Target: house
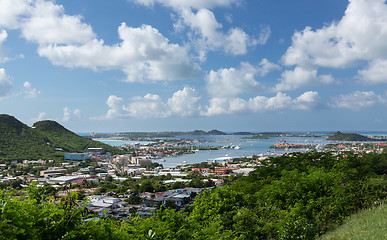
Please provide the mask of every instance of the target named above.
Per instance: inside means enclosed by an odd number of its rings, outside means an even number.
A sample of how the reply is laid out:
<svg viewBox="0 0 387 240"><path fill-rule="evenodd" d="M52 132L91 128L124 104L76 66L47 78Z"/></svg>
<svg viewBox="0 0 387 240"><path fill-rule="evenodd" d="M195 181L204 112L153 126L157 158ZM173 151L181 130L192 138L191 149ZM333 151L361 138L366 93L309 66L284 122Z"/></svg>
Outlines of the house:
<svg viewBox="0 0 387 240"><path fill-rule="evenodd" d="M86 179L90 177L89 175L81 175L75 176L71 175L73 176L63 176L49 179L48 182L50 184L58 184L75 183L80 183L84 181Z"/></svg>

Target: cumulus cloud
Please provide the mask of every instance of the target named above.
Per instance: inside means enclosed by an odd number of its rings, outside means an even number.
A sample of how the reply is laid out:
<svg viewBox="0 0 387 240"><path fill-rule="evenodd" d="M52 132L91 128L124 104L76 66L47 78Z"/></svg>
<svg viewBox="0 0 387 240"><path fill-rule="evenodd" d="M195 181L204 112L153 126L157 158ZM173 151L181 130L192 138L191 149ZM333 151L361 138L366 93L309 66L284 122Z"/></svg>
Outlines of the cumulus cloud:
<svg viewBox="0 0 387 240"><path fill-rule="evenodd" d="M259 44L264 45L270 36L271 32L269 26L263 26L258 38L256 39L250 36L243 30L236 27L222 32L223 25L217 21L217 19L211 9L217 7L223 7L240 4L240 0L190 0L186 1L174 0L134 0L135 3L144 5L149 7L155 4L160 4L173 9L176 11L178 16L177 21L174 25L176 30L180 31L187 27L191 30L188 34L192 41L199 55L199 59L203 62L206 58L206 52L220 50L232 55L242 55L247 53L247 47ZM228 22L232 19L228 18Z"/></svg>
<svg viewBox="0 0 387 240"><path fill-rule="evenodd" d="M182 90L180 90L174 93L172 97L168 99L167 104L170 109L174 116L175 115L183 117L196 116L200 110L200 108L197 104L200 99L196 92L193 88L186 87Z"/></svg>
<svg viewBox="0 0 387 240"><path fill-rule="evenodd" d="M265 27L263 28L259 38L255 39L250 36L240 28L231 28L226 33L222 32L222 24L217 21L213 12L206 8L199 9L195 12L188 8L184 8L179 11L180 18L178 24L177 22L178 29L184 28L184 26L188 26L192 31L191 37L196 45L197 49L201 56L202 60L204 59L207 51L222 50L227 53L234 55L241 55L246 53L249 46L254 46L258 44L265 44L270 35L270 27Z"/></svg>
<svg viewBox="0 0 387 240"><path fill-rule="evenodd" d="M148 25L144 25L139 28L128 27L124 22L118 29L119 37L123 41L119 44L111 46L104 45L103 40L94 40L82 45L71 45L61 46L55 45L41 46L38 51L39 55L46 57L56 65L62 65L68 67L81 67L95 69L116 69L121 70L126 73L128 82L142 82L148 80L154 81L163 80L177 80L195 77L199 69L198 65L190 61L189 54L187 49L176 44L172 44L156 29Z"/></svg>
<svg viewBox="0 0 387 240"><path fill-rule="evenodd" d="M35 88L33 88L30 82L26 81L26 83L25 81L23 85L24 87L24 94L26 98L36 98L40 95L40 91Z"/></svg>
<svg viewBox="0 0 387 240"><path fill-rule="evenodd" d="M383 83L387 83L387 59L376 59L378 60L371 61L369 64L368 68L363 70L358 71L358 79L365 83L374 84Z"/></svg>
<svg viewBox="0 0 387 240"><path fill-rule="evenodd" d="M295 65L305 68L329 67L334 68L345 68L355 66L362 61L371 61L369 68L359 72L359 79L365 82L376 83L383 82L378 66L384 65L384 59L387 54L387 5L385 0L350 0L344 16L339 21L315 30L310 27L306 27L303 31L295 33L292 39L292 44L282 58L283 63L290 66ZM371 74L371 77L366 77L367 72Z"/></svg>
<svg viewBox="0 0 387 240"><path fill-rule="evenodd" d="M106 115L106 119L113 119L120 118L124 116L125 116L125 112L124 99L116 96L114 95L110 95L112 96L109 96L106 102L107 106L108 104L109 109Z"/></svg>
<svg viewBox="0 0 387 240"><path fill-rule="evenodd" d="M196 76L200 69L198 65L193 62L189 53L189 48L172 43L156 29L146 24L137 28L129 27L124 23L117 29L121 42L113 45L106 45L102 39L97 39L90 25L83 22L82 16L74 16L65 14L64 7L50 0L5 0L0 2L0 27L20 29L22 35L26 40L39 44L38 51L39 55L47 58L54 64L72 68L79 67L97 70L119 70L125 73L129 82L140 82L149 81L190 79ZM0 38L4 40L7 32L2 31Z"/></svg>
<svg viewBox="0 0 387 240"><path fill-rule="evenodd" d="M293 99L289 96L283 93L279 92L273 97L258 96L254 98L250 98L249 100L245 100L240 98L212 98L205 112L201 114L205 116L210 116L230 114L247 114L252 113L273 112L289 110L311 110L319 106L319 94L316 92L306 92L295 99Z"/></svg>
<svg viewBox="0 0 387 240"><path fill-rule="evenodd" d="M2 100L8 97L9 95L9 93L13 85L13 80L11 76L7 75L7 74L4 68L0 68L0 100Z"/></svg>
<svg viewBox="0 0 387 240"><path fill-rule="evenodd" d="M363 92L359 91L354 92L354 93L346 95L341 95L337 97L335 97L333 102L332 107L339 108L343 108L350 109L355 111L359 111L364 109L373 107L379 105L384 105L387 103L387 99L386 96L376 94L372 91Z"/></svg>
<svg viewBox="0 0 387 240"><path fill-rule="evenodd" d="M318 75L316 69L306 69L298 66L293 70L288 70L282 73L280 80L279 78L280 83L275 86L275 91L283 91L296 89L308 85L314 85L329 84L334 82L334 78L330 75Z"/></svg>
<svg viewBox="0 0 387 240"><path fill-rule="evenodd" d="M63 110L64 115L63 116L62 120L63 122L67 122L73 120L80 120L81 118L81 111L79 109L71 110L70 108L66 107Z"/></svg>
<svg viewBox="0 0 387 240"><path fill-rule="evenodd" d="M30 17L21 25L22 34L27 40L39 43L40 44L64 44L85 43L96 37L91 28L88 24L82 23L82 16L72 16L64 14L64 10L63 6L55 4L50 1L39 0L35 2L32 8Z"/></svg>
<svg viewBox="0 0 387 240"><path fill-rule="evenodd" d="M255 92L263 89L264 88L255 78L259 76L262 77L271 71L279 69L279 66L275 64L270 62L266 59L264 59L256 66L252 66L250 63L242 62L239 69L233 68L224 69L222 68L216 71L212 70L210 72L206 77L207 85L207 89L210 95L218 97L233 97L245 92Z"/></svg>
<svg viewBox="0 0 387 240"><path fill-rule="evenodd" d="M32 0L1 0L0 3L0 27L11 28L11 29L18 28L20 27L21 21L22 20L24 16L29 14L31 10L31 6Z"/></svg>
<svg viewBox="0 0 387 240"><path fill-rule="evenodd" d="M186 86L185 88L174 93L167 101L163 101L159 95L147 94L143 97L134 97L131 102L125 104L124 99L113 95L108 97L107 104L109 109L106 115L103 119L132 118L156 118L179 117L183 117L196 116L200 110L200 107L196 104L200 98L197 95L195 90Z"/></svg>
<svg viewBox="0 0 387 240"><path fill-rule="evenodd" d="M187 87L176 92L165 102L159 95L148 94L143 97L135 97L129 103L125 103L123 99L115 96L110 96L106 102L109 108L108 112L104 117L96 118L95 119L143 118L156 118L185 117L212 116L219 115L244 114L268 112L275 112L289 110L312 110L320 107L319 93L311 91L306 92L294 99L283 93L279 92L273 97L259 96L245 100L241 98L219 97L212 97L207 105L199 105L200 98L194 89Z"/></svg>

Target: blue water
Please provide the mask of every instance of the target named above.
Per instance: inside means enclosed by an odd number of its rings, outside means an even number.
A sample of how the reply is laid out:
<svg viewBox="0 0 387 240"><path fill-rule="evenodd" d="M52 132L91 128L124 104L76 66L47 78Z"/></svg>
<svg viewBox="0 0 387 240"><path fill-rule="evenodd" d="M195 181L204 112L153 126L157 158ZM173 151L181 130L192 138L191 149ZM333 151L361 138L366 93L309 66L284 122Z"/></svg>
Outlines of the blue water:
<svg viewBox="0 0 387 240"><path fill-rule="evenodd" d="M207 150L198 151L193 154L187 154L175 157L165 157L165 162L160 162L159 158L152 161L158 162L166 168L173 167L180 165L198 163L204 162L210 159L227 156L235 158L238 157L257 155L266 153L269 151L273 153L281 154L287 152L284 150L278 150L270 149L271 146L281 141L285 141L289 143L311 144L315 145L320 144L326 144L329 142L324 139L326 138L308 137L274 137L276 138L254 140L242 139L247 136L231 135L219 135L215 136L179 136L174 139L184 139L199 140L201 141L195 145L200 146L239 146L241 149ZM100 140L102 142L115 146L120 146L127 143L136 143L140 141ZM140 142L140 144L145 144L150 142Z"/></svg>
<svg viewBox="0 0 387 240"><path fill-rule="evenodd" d="M109 145L117 147L119 146L123 146L125 144L135 144L137 143L141 145L146 145L154 142L144 141L135 141L121 140L117 140L99 139L92 139L94 140L102 142Z"/></svg>

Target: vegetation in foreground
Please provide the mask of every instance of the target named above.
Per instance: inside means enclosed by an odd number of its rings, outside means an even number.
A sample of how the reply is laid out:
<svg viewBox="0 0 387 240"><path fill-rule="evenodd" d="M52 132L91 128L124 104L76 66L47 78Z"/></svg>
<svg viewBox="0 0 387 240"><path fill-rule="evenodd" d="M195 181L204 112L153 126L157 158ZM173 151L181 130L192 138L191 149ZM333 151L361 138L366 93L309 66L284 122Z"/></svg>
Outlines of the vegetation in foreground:
<svg viewBox="0 0 387 240"><path fill-rule="evenodd" d="M386 199L387 193L387 154L378 154L356 155L348 153L340 156L335 156L328 153L295 153L291 155L274 158L261 162L262 166L246 177L240 179L222 188L217 188L199 195L186 213L162 208L152 217L145 219L134 217L122 220L106 219L95 220L85 210L81 202L77 202L74 195L55 202L44 189L29 188L27 194L20 194L1 191L0 196L0 239L313 239L338 226L351 214Z"/></svg>
<svg viewBox="0 0 387 240"><path fill-rule="evenodd" d="M345 220L344 224L333 231L328 233L320 238L320 240L346 240L350 239L355 240L368 240L387 239L387 202L381 205L374 208L366 209L358 213L352 215L347 219Z"/></svg>

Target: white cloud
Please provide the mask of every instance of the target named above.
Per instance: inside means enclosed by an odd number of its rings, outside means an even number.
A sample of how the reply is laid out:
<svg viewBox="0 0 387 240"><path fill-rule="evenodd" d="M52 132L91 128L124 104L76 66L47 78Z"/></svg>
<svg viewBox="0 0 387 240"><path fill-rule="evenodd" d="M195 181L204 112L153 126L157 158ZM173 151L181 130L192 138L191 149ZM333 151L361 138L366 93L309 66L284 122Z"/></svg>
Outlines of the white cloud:
<svg viewBox="0 0 387 240"><path fill-rule="evenodd" d="M178 116L187 117L192 116L196 116L200 110L200 107L198 107L197 103L200 99L200 97L198 97L196 91L192 88L186 87L182 90L180 90L174 93L172 97L168 99L167 104L171 111L173 115Z"/></svg>
<svg viewBox="0 0 387 240"><path fill-rule="evenodd" d="M24 93L26 98L35 98L39 96L40 95L40 91L35 88L33 88L30 82L26 81L26 83L25 81L23 85L24 87Z"/></svg>
<svg viewBox="0 0 387 240"><path fill-rule="evenodd" d="M107 106L108 104L109 109L106 115L106 119L111 119L120 118L124 116L125 115L124 102L123 98L120 98L114 95L110 95L112 96L109 96L106 102Z"/></svg>
<svg viewBox="0 0 387 240"><path fill-rule="evenodd" d="M35 2L31 11L31 15L22 25L22 34L27 40L36 42L40 44L63 44L84 43L89 41L95 37L91 27L88 25L82 22L82 17L78 16L71 16L64 14L64 10L63 6L52 3L54 2L39 0Z"/></svg>
<svg viewBox="0 0 387 240"><path fill-rule="evenodd" d="M335 98L333 102L332 107L339 108L345 108L350 109L355 111L359 111L364 109L373 107L379 105L384 105L387 103L387 99L386 96L378 95L371 91L365 92L357 91L353 93L346 95L341 95Z"/></svg>
<svg viewBox="0 0 387 240"><path fill-rule="evenodd" d="M192 35L191 36L202 59L203 60L207 51L222 50L227 53L235 55L247 54L247 47L259 44L265 44L270 35L270 27L264 27L258 40L251 37L240 28L230 28L226 34L221 31L222 25L217 21L213 12L205 8L198 9L196 13L191 10L193 9L185 8L179 11L180 19L176 25L178 30L185 27L183 26L189 26L192 31Z"/></svg>
<svg viewBox="0 0 387 240"><path fill-rule="evenodd" d="M33 123L40 121L48 119L47 118L47 113L45 112L39 112L39 113L38 117L34 118L32 118L31 117L30 122Z"/></svg>
<svg viewBox="0 0 387 240"><path fill-rule="evenodd" d="M89 25L82 22L82 16L72 16L64 14L64 9L62 5L55 4L55 1L39 0L2 0L0 3L0 27L3 27L13 29L21 29L22 34L27 40L42 44L61 44L84 43L92 39L96 36Z"/></svg>
<svg viewBox="0 0 387 240"><path fill-rule="evenodd" d="M41 121L45 119L47 115L45 112L40 112L38 116L37 121Z"/></svg>
<svg viewBox="0 0 387 240"><path fill-rule="evenodd" d="M102 40L94 40L83 45L79 46L72 45L62 46L52 45L44 47L40 47L38 51L39 55L46 57L56 65L62 65L68 67L82 67L94 69L116 69L121 70L126 73L128 82L142 82L148 80L154 81L163 80L177 80L195 77L199 69L198 65L190 61L189 54L187 49L176 44L172 44L156 29L148 25L144 25L139 28L128 27L125 23L122 23L118 30L120 38L123 41L119 44L111 46L104 45Z"/></svg>
<svg viewBox="0 0 387 240"><path fill-rule="evenodd" d="M139 4L145 5L145 6L149 7L155 5L156 3L159 4L176 9L189 8L197 9L206 8L211 9L217 7L225 7L230 6L233 4L238 4L242 1L240 0L131 0Z"/></svg>
<svg viewBox="0 0 387 240"><path fill-rule="evenodd" d="M8 97L9 95L9 93L13 85L13 78L8 75L7 74L4 68L0 68L0 100L2 100Z"/></svg>
<svg viewBox="0 0 387 240"><path fill-rule="evenodd" d="M264 45L267 41L271 32L268 26L263 27L258 39L255 39L249 36L246 32L239 28L232 28L223 33L222 31L223 25L217 21L215 15L210 9L217 7L225 7L233 5L237 5L242 1L238 0L189 0L185 1L177 0L133 0L135 3L144 5L150 7L156 4L160 4L173 9L177 12L178 16L177 21L174 25L176 30L179 31L188 26L191 31L188 35L191 39L199 55L199 59L203 62L206 58L206 53L209 51L214 51L221 50L229 54L236 55L242 55L247 53L247 47L259 44ZM226 16L228 22L232 21L230 15Z"/></svg>
<svg viewBox="0 0 387 240"><path fill-rule="evenodd" d="M107 115L101 119L133 118L156 118L179 117L197 116L201 108L196 104L200 98L197 95L195 90L189 87L185 87L181 90L174 93L165 103L159 95L148 94L143 97L136 97L132 99L132 101L126 104L123 99L113 95L108 97L107 104L109 108Z"/></svg>
<svg viewBox="0 0 387 240"><path fill-rule="evenodd" d="M15 28L19 28L21 23L22 18L30 13L32 0L1 0L0 3L0 27L4 27L13 29Z"/></svg>
<svg viewBox="0 0 387 240"><path fill-rule="evenodd" d="M296 89L305 86L310 85L314 85L329 84L334 82L333 76L329 75L318 75L316 69L306 69L298 66L293 70L288 70L282 73L280 80L279 78L280 83L275 86L275 91L284 91Z"/></svg>
<svg viewBox="0 0 387 240"><path fill-rule="evenodd" d="M233 97L245 92L255 92L263 89L263 86L259 82L255 80L256 76L263 76L269 71L278 68L265 59L256 67L255 67L248 63L242 62L240 69L231 68L227 69L220 69L217 71L211 71L206 77L207 85L207 89L210 95L218 97Z"/></svg>
<svg viewBox="0 0 387 240"><path fill-rule="evenodd" d="M3 42L7 39L8 35L6 31L5 30L1 30L0 35L0 63L7 61L7 58L2 49L2 46Z"/></svg>
<svg viewBox="0 0 387 240"><path fill-rule="evenodd" d="M263 58L259 64L258 71L258 75L262 77L263 77L269 73L270 72L276 70L280 70L281 68L280 66L276 64L271 62L265 58L264 59Z"/></svg>
<svg viewBox="0 0 387 240"><path fill-rule="evenodd" d="M268 112L279 112L287 110L312 110L320 107L319 96L318 92L306 92L294 99L283 93L279 92L273 97L258 96L247 100L240 98L217 97L211 98L207 106L197 103L200 99L195 90L187 87L174 93L166 102L158 95L148 94L143 97L135 97L129 103L125 103L123 99L115 96L110 96L107 102L109 109L107 113L104 117L93 118L96 119L109 119L132 118L159 118L182 117L212 116L219 115L246 114Z"/></svg>
<svg viewBox="0 0 387 240"><path fill-rule="evenodd" d="M261 45L265 45L270 37L271 33L271 30L269 26L265 26L263 25L260 33L258 39L253 39L253 41L252 45L256 45L257 44Z"/></svg>
<svg viewBox="0 0 387 240"><path fill-rule="evenodd" d="M294 103L294 109L307 110L315 109L322 105L320 102L320 98L318 92L313 91L309 91L304 93L298 97L293 101Z"/></svg>
<svg viewBox="0 0 387 240"><path fill-rule="evenodd" d="M132 100L134 101L130 103L125 109L127 111L127 115L131 117L141 118L145 119L146 118L165 118L169 116L170 116L170 112L166 104L162 101L161 96L157 95L148 94L143 97L137 97Z"/></svg>
<svg viewBox="0 0 387 240"><path fill-rule="evenodd" d="M79 109L71 110L70 108L66 107L63 110L64 115L63 116L62 120L63 122L67 122L73 120L80 120L82 115L80 110Z"/></svg>
<svg viewBox="0 0 387 240"><path fill-rule="evenodd" d="M329 67L334 68L345 68L354 66L362 61L371 61L372 66L384 60L387 54L387 6L385 0L350 0L344 15L341 20L313 31L311 27L306 27L303 31L295 33L292 40L293 42L291 48L290 46L282 59L285 65L297 65L304 68ZM364 81L368 81L372 83L380 82L380 76L374 76L370 78L366 78L362 76L370 70L374 74L376 69L372 68L360 72L360 78Z"/></svg>
<svg viewBox="0 0 387 240"><path fill-rule="evenodd" d="M207 116L223 115L228 114L230 115L235 114L247 114L251 113L274 112L289 110L311 110L319 106L319 94L316 92L306 92L295 99L293 99L289 96L283 93L279 92L275 96L270 98L263 96L259 96L246 100L239 98L212 98L209 105L206 110L202 115Z"/></svg>
<svg viewBox="0 0 387 240"><path fill-rule="evenodd" d="M127 75L126 80L130 82L158 81L171 80L190 79L196 76L200 69L198 65L191 61L191 57L189 53L189 48L170 43L158 30L148 25L144 25L138 28L129 27L124 23L117 29L121 42L110 46L104 44L103 40L97 38L90 25L83 22L82 16L75 16L67 15L62 5L50 0L21 0L13 1L5 0L0 2L0 11L5 13L4 17L0 14L0 25L8 28L12 27L20 29L23 37L29 41L39 44L38 52L40 56L46 57L54 64L72 68L77 67L90 68L94 70L121 70ZM4 38L6 33L2 32L0 37Z"/></svg>
<svg viewBox="0 0 387 240"><path fill-rule="evenodd" d="M376 59L378 60L371 61L369 64L368 68L363 70L358 71L358 79L359 79L363 82L373 84L383 83L387 83L387 59Z"/></svg>

